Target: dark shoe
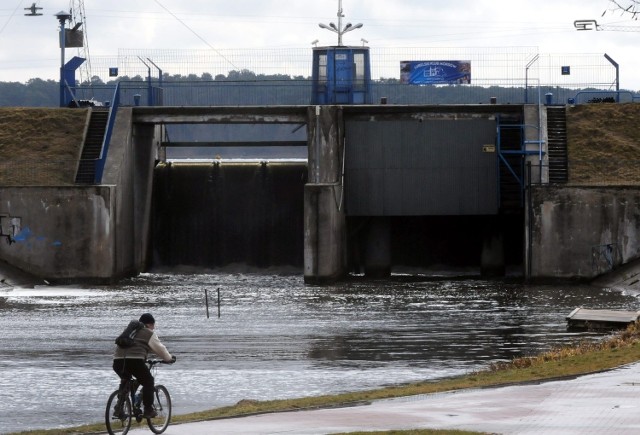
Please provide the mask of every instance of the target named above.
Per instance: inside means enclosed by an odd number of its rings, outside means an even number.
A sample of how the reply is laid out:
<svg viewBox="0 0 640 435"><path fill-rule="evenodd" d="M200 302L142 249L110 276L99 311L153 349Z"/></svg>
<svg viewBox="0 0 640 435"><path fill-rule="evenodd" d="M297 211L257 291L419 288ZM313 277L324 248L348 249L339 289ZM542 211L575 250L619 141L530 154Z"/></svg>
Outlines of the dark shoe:
<svg viewBox="0 0 640 435"><path fill-rule="evenodd" d="M154 409L150 408L152 409L145 409L143 414L143 418L153 418L157 417L158 414Z"/></svg>
<svg viewBox="0 0 640 435"><path fill-rule="evenodd" d="M123 414L123 408L122 404L119 403L115 405L112 416L116 419L121 419Z"/></svg>

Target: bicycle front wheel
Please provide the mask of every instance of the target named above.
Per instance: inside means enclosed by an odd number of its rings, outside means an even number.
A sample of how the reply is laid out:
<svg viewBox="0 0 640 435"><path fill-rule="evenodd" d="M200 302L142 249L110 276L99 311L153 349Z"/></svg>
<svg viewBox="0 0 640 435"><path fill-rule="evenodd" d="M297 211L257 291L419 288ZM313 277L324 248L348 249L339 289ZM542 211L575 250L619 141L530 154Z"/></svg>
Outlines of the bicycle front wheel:
<svg viewBox="0 0 640 435"><path fill-rule="evenodd" d="M150 430L156 434L160 434L164 432L169 425L172 411L171 404L171 399L167 388L161 385L157 385L155 388L153 408L157 413L156 417L147 419Z"/></svg>
<svg viewBox="0 0 640 435"><path fill-rule="evenodd" d="M130 428L132 420L132 405L129 397L124 397L122 402L118 402L118 389L109 396L105 413L105 422L107 430L110 435L119 434L126 435Z"/></svg>

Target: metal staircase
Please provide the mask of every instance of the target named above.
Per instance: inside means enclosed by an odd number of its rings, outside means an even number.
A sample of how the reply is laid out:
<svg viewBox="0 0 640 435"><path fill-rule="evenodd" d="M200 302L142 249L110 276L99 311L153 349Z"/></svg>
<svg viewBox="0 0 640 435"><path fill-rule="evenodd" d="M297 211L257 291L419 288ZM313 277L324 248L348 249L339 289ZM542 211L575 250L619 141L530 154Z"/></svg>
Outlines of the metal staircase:
<svg viewBox="0 0 640 435"><path fill-rule="evenodd" d="M100 156L107 127L109 112L109 108L95 107L91 109L91 114L82 152L75 179L75 184L91 184L95 183L96 173L96 163Z"/></svg>
<svg viewBox="0 0 640 435"><path fill-rule="evenodd" d="M548 147L549 183L567 183L568 179L568 163L567 140L566 117L566 109L563 105L559 107L547 107L547 125Z"/></svg>

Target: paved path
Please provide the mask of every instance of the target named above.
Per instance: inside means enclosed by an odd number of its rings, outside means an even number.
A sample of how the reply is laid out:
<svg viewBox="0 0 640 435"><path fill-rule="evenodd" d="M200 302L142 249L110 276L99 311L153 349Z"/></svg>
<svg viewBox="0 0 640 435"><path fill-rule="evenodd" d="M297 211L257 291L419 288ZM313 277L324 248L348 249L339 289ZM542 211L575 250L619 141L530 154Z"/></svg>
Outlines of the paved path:
<svg viewBox="0 0 640 435"><path fill-rule="evenodd" d="M165 433L169 435L186 434L192 435L207 434L232 435L294 434L298 435L361 431L374 431L424 428L470 430L499 434L556 434L561 435L580 434L617 435L640 434L640 362L610 371L579 377L575 379L535 384L431 394L376 401L368 405L340 408L278 413L169 426ZM149 433L147 428L132 430L132 434Z"/></svg>

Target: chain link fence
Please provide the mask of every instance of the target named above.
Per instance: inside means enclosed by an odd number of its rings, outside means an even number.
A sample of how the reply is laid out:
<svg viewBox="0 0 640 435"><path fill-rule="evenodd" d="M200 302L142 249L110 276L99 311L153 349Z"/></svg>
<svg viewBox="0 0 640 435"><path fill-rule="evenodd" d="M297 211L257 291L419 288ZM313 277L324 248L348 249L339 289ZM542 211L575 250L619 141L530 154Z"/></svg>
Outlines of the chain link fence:
<svg viewBox="0 0 640 435"><path fill-rule="evenodd" d="M392 104L427 104L488 103L493 96L499 104L545 103L547 93L553 95L553 103L565 103L581 91L597 91L602 93L596 96L582 95L582 98L608 98L616 94L616 67L602 54L541 54L536 47L499 47L453 48L371 48L371 102L377 102L384 96ZM107 83L117 78L108 74L117 67L118 78L139 83L137 91L122 100L133 104L133 95L140 95L141 104L148 104L151 85L162 89L164 105L194 105L309 104L311 95L312 49L151 50L121 49L116 56L92 56L92 86L82 85L78 90L82 98L106 101L111 98L102 96L98 83ZM471 84L457 85L433 85L425 86L400 84L400 62L410 60L462 60L471 62ZM256 94L249 98L243 90L248 87ZM633 93L623 97L633 100Z"/></svg>

